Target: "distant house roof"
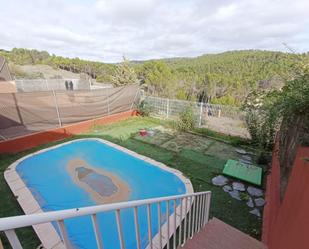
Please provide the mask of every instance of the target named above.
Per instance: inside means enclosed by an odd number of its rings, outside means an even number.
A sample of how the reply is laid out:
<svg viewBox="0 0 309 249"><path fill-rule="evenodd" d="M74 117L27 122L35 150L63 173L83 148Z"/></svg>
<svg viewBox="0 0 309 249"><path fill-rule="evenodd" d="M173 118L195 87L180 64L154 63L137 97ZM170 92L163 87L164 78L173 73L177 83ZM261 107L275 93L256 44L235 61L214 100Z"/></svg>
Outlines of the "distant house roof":
<svg viewBox="0 0 309 249"><path fill-rule="evenodd" d="M12 77L9 70L8 66L4 57L0 56L0 81L11 81L12 79Z"/></svg>

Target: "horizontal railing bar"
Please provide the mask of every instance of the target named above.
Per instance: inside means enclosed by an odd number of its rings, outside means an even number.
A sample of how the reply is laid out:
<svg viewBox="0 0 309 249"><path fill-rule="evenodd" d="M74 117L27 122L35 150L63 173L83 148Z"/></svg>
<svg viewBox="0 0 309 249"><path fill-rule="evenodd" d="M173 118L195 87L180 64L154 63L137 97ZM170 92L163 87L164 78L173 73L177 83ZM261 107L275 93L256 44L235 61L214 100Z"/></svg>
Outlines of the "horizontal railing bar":
<svg viewBox="0 0 309 249"><path fill-rule="evenodd" d="M169 200L174 200L179 199L185 197L196 196L205 194L209 195L212 193L209 191L200 192L187 194L169 196L165 197L153 198L124 202L92 206L79 208L54 211L33 214L8 217L4 218L0 218L0 231L8 230L30 226L49 222L67 219L70 218L82 216L96 214L102 212L113 211L113 210L129 208L136 206L140 206Z"/></svg>

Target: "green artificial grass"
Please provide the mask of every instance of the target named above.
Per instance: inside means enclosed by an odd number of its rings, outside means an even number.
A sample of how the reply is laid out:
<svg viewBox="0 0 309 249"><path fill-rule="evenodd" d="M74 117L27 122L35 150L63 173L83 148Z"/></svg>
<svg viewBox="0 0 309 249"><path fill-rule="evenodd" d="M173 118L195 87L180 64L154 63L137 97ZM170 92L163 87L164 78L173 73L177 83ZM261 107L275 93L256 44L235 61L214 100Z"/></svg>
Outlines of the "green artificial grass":
<svg viewBox="0 0 309 249"><path fill-rule="evenodd" d="M140 154L147 156L183 172L191 181L195 191L212 191L210 217L214 216L250 235L259 238L261 229L261 219L249 213L250 209L246 206L245 202L233 199L219 187L212 185L211 180L213 177L221 173L226 162L225 155L216 151L211 154L211 147L215 142L215 146L220 148L220 142L201 136L194 138L194 141L199 141L197 148L194 148L194 142L191 144L185 143L179 146L179 150L175 151L161 147L160 143L156 144L142 139L138 139L136 134L140 129L149 128L154 128L160 126L165 126L165 122L152 118L135 117L124 121L108 125L100 126L94 126L90 132L59 142L50 143L21 153L13 154L0 155L0 194L1 198L0 205L0 217L4 217L23 214L16 199L11 192L3 177L3 173L8 166L19 158L24 156L32 152L70 140L74 139L92 137L102 138L127 148ZM40 242L31 228L18 230L18 235L22 242L23 248L36 248ZM235 148L230 144L227 148L225 143L221 143L224 148L223 153L230 150L230 153L234 153ZM5 236L1 233L1 238L6 248L8 248ZM167 143L163 138L162 143ZM174 136L172 139L177 140Z"/></svg>
<svg viewBox="0 0 309 249"><path fill-rule="evenodd" d="M257 185L261 185L262 181L262 168L251 165L246 165L237 161L229 159L225 165L223 170L223 174L234 177L234 178L242 180Z"/></svg>

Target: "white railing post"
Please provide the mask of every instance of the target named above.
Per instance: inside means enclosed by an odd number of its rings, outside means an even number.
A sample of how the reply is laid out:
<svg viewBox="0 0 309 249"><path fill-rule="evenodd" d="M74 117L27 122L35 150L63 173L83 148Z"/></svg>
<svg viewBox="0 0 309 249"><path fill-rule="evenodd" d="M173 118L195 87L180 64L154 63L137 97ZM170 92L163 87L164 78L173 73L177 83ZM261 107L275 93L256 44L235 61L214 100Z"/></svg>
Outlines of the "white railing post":
<svg viewBox="0 0 309 249"><path fill-rule="evenodd" d="M199 196L200 202L199 210L200 208L199 216L198 231L200 231L202 223L203 211L203 195L201 195Z"/></svg>
<svg viewBox="0 0 309 249"><path fill-rule="evenodd" d="M202 194L202 199L201 210L202 208L201 219L200 228L202 228L204 223L205 211L205 197L207 196L203 195Z"/></svg>
<svg viewBox="0 0 309 249"><path fill-rule="evenodd" d="M161 225L162 221L161 208L161 202L158 202L157 206L158 212L158 225L159 241L159 248L162 249L162 230Z"/></svg>
<svg viewBox="0 0 309 249"><path fill-rule="evenodd" d="M138 210L136 205L134 208L134 216L135 232L137 245L137 249L141 249L140 234L139 224L138 217Z"/></svg>
<svg viewBox="0 0 309 249"><path fill-rule="evenodd" d="M167 225L167 230L166 228L167 233L166 235L167 237L166 236L167 242L167 249L171 248L170 247L169 238L170 240L170 222L169 218L170 214L170 203L168 199L167 203L166 207L167 207L166 211Z"/></svg>
<svg viewBox="0 0 309 249"><path fill-rule="evenodd" d="M199 121L199 126L200 128L202 124L202 120L203 108L203 102L200 102L200 106Z"/></svg>
<svg viewBox="0 0 309 249"><path fill-rule="evenodd" d="M93 225L93 227L95 235L97 245L98 249L103 249L103 245L100 231L97 221L97 218L96 214L92 214L91 217Z"/></svg>
<svg viewBox="0 0 309 249"><path fill-rule="evenodd" d="M120 209L117 209L116 212L116 217L117 227L118 235L120 246L121 249L125 249L124 241L123 236L122 226L121 221L120 213Z"/></svg>
<svg viewBox="0 0 309 249"><path fill-rule="evenodd" d="M150 249L153 249L152 234L152 230L151 226L152 228L151 215L151 209L150 209L151 207L149 203L147 206L147 215L148 231L148 237L149 241Z"/></svg>
<svg viewBox="0 0 309 249"><path fill-rule="evenodd" d="M199 211L200 211L199 208L200 196L196 196L196 209L195 224L195 231L194 229L195 233L198 229L198 225Z"/></svg>
<svg viewBox="0 0 309 249"><path fill-rule="evenodd" d="M174 224L173 239L173 249L176 249L176 241L177 225L176 217L177 215L177 205L176 200L175 198L173 205L174 203Z"/></svg>
<svg viewBox="0 0 309 249"><path fill-rule="evenodd" d="M62 124L60 116L59 108L56 95L54 90L52 90L54 101L55 106L58 120L59 126L60 128L62 125Z"/></svg>
<svg viewBox="0 0 309 249"><path fill-rule="evenodd" d="M182 222L183 218L182 220L183 206L183 200L181 197L180 202L180 213L179 217L180 215L179 226L179 240L178 244L181 245L182 243ZM185 214L186 216L186 213Z"/></svg>
<svg viewBox="0 0 309 249"><path fill-rule="evenodd" d="M195 231L195 227L196 213L196 208L197 198L198 197L194 196L193 205L194 206L190 208L193 208L192 221L191 235L190 238L192 238Z"/></svg>
<svg viewBox="0 0 309 249"><path fill-rule="evenodd" d="M183 244L182 244L183 246L186 241L187 237L187 222L188 224L187 219L187 215L188 217L187 211L188 201L189 197L185 197L185 206L184 221L184 235Z"/></svg>
<svg viewBox="0 0 309 249"><path fill-rule="evenodd" d="M191 196L190 199L190 205L189 218L188 233L188 237L191 238L192 229L191 225L193 217L193 205L192 207L193 203L192 205L193 201L193 196Z"/></svg>
<svg viewBox="0 0 309 249"><path fill-rule="evenodd" d="M207 222L208 224L209 216L210 205L211 199L211 192L207 194L206 193L206 198L205 208L206 210L205 215L204 226Z"/></svg>
<svg viewBox="0 0 309 249"><path fill-rule="evenodd" d="M71 248L70 245L68 236L64 225L64 221L63 220L59 220L58 223L58 227L59 225L60 232L65 248L67 249Z"/></svg>
<svg viewBox="0 0 309 249"><path fill-rule="evenodd" d="M9 229L11 230L6 230L5 233L9 241L9 242L13 249L22 249L21 243L20 242L16 234L14 229Z"/></svg>

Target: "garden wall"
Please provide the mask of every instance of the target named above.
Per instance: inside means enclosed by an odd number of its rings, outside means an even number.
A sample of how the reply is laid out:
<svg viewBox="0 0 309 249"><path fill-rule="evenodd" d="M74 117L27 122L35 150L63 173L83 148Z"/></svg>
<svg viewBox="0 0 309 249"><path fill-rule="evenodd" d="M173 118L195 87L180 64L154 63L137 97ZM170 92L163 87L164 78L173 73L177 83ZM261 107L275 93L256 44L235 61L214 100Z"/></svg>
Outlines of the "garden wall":
<svg viewBox="0 0 309 249"><path fill-rule="evenodd" d="M126 119L132 116L136 115L136 111L129 111L123 112L99 118L81 122L70 125L64 126L60 128L53 129L15 138L15 139L0 142L0 153L14 153L22 151L44 144L65 139L78 134L89 131L93 125L100 124L106 124Z"/></svg>
<svg viewBox="0 0 309 249"><path fill-rule="evenodd" d="M276 161L273 165L272 171L269 177L270 181L267 192L267 204L264 209L263 242L267 244L269 249L291 249L295 248L300 249L305 249L309 248L309 238L308 234L309 216L309 147L298 147L295 160L293 166L282 202L280 202L280 191L277 187L279 180L280 169Z"/></svg>
<svg viewBox="0 0 309 249"><path fill-rule="evenodd" d="M262 241L267 244L269 249L290 249L294 248L301 249L309 248L309 238L306 233L309 223L309 159L308 134L308 119L304 116L299 116L284 121L278 134L273 152L272 163L270 173L267 178L266 195L266 204L264 209Z"/></svg>

